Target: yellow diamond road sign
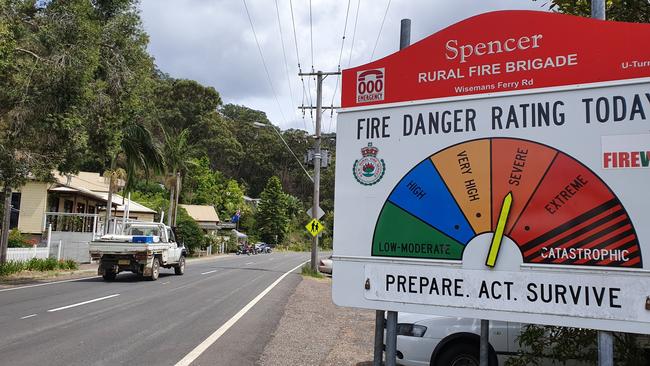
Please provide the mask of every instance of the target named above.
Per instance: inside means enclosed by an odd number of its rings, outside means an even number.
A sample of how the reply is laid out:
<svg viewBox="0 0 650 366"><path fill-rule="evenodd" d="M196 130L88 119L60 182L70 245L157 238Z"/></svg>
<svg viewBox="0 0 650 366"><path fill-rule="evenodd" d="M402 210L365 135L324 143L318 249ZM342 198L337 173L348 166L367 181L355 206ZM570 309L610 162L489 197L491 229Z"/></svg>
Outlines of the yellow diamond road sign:
<svg viewBox="0 0 650 366"><path fill-rule="evenodd" d="M313 219L305 226L308 232L314 237L318 235L324 228L323 224L316 219Z"/></svg>

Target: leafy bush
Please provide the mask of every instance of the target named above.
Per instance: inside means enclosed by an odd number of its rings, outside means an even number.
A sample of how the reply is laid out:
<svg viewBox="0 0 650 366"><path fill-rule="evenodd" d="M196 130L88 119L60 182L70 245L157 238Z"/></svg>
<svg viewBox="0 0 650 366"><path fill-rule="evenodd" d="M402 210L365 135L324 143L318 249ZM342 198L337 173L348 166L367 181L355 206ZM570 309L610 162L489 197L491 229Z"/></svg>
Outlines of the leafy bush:
<svg viewBox="0 0 650 366"><path fill-rule="evenodd" d="M301 269L301 274L305 276L308 276L316 278L323 278L323 275L317 270L315 270L315 271L311 269L311 265L308 263L304 265L303 265Z"/></svg>
<svg viewBox="0 0 650 366"><path fill-rule="evenodd" d="M179 207L177 220L176 231L177 240L185 245L191 253L201 249L204 245L205 241L203 232L196 222L189 215L183 207Z"/></svg>
<svg viewBox="0 0 650 366"><path fill-rule="evenodd" d="M57 270L75 270L79 268L77 263L73 260L62 260L58 261L53 258L42 259L32 258L31 260L23 262L15 261L9 261L4 264L0 265L0 277L9 275L23 271L40 271L38 272Z"/></svg>
<svg viewBox="0 0 650 366"><path fill-rule="evenodd" d="M8 247L11 248L20 248L29 246L30 243L27 240L18 229L13 229L9 231Z"/></svg>
<svg viewBox="0 0 650 366"><path fill-rule="evenodd" d="M562 327L535 325L530 324L525 326L518 338L518 342L522 350L518 354L507 361L505 366L517 366L540 365L545 359L562 364L575 360L580 360L588 364L595 364L597 360L597 331L589 329ZM616 365L632 366L646 364L647 360L634 335L623 333L614 333L614 346Z"/></svg>
<svg viewBox="0 0 650 366"><path fill-rule="evenodd" d="M11 275L11 274L19 272L23 270L23 264L22 262L12 261L7 261L6 263L2 264L0 264L0 277L5 276Z"/></svg>

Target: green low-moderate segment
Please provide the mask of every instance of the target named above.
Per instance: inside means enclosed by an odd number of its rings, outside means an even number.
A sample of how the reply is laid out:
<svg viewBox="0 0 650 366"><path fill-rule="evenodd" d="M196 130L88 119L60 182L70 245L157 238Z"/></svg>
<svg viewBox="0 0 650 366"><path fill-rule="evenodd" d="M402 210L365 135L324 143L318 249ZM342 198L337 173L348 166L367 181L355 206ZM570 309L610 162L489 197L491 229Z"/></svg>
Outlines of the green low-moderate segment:
<svg viewBox="0 0 650 366"><path fill-rule="evenodd" d="M422 258L457 260L461 260L464 246L460 243L418 219L390 202L386 202L376 226L373 240L372 255L378 256Z"/></svg>

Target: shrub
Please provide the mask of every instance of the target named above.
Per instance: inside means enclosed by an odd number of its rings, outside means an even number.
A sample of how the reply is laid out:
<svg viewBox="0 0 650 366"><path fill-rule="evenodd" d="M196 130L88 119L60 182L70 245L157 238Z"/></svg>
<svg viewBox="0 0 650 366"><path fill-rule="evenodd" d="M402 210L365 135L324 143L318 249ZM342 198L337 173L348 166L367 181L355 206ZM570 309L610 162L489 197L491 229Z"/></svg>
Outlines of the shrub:
<svg viewBox="0 0 650 366"><path fill-rule="evenodd" d="M0 264L0 277L5 276L6 276L22 271L24 268L24 264L23 262L13 261L7 261L6 263L2 264Z"/></svg>
<svg viewBox="0 0 650 366"><path fill-rule="evenodd" d="M26 239L18 229L13 229L9 231L8 247L11 248L20 248L29 246L29 242Z"/></svg>
<svg viewBox="0 0 650 366"><path fill-rule="evenodd" d="M177 241L183 243L188 249L192 253L200 249L204 246L204 241L205 241L203 232L196 222L189 215L184 208L180 207L179 206L176 228Z"/></svg>
<svg viewBox="0 0 650 366"><path fill-rule="evenodd" d="M303 265L301 269L301 274L305 276L308 276L316 278L323 278L323 275L317 270L315 270L315 271L311 269L311 265L308 263L304 265Z"/></svg>
<svg viewBox="0 0 650 366"><path fill-rule="evenodd" d="M59 265L61 269L76 270L79 268L78 263L73 260L69 259L67 260L63 260L59 261Z"/></svg>
<svg viewBox="0 0 650 366"><path fill-rule="evenodd" d="M60 270L76 270L80 266L73 260L62 260L58 261L53 258L41 259L33 258L25 262L9 261L2 265L0 265L0 277L9 275L23 271L50 271L59 269Z"/></svg>

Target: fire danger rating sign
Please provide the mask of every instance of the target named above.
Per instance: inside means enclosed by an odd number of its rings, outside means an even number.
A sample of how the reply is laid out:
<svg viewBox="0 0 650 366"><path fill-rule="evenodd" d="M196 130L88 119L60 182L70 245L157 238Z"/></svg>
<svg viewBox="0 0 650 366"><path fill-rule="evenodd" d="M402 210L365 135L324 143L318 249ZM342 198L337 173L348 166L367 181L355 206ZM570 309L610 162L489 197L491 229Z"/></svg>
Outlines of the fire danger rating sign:
<svg viewBox="0 0 650 366"><path fill-rule="evenodd" d="M333 299L336 305L414 313L567 326L647 334L650 323L650 224L650 196L647 191L650 168L650 48L638 46L650 37L650 25L603 21L545 12L501 11L474 16L444 29L393 55L343 71L341 109L338 116L335 209ZM314 235L323 226L313 220L306 228Z"/></svg>
<svg viewBox="0 0 650 366"><path fill-rule="evenodd" d="M316 219L313 219L305 226L307 230L311 235L315 237L323 231L324 227L322 223Z"/></svg>

